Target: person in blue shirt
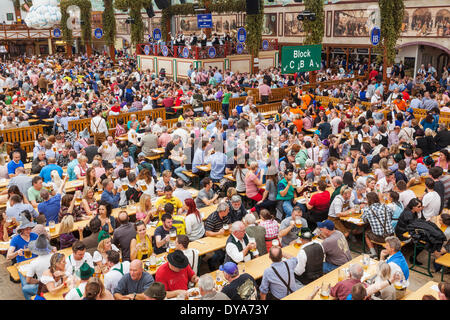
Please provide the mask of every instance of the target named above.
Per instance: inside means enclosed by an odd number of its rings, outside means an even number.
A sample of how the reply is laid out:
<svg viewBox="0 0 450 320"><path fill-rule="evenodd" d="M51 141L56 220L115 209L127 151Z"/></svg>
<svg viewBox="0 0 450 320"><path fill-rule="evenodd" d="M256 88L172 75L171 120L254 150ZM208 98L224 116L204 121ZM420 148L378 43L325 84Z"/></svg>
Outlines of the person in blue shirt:
<svg viewBox="0 0 450 320"><path fill-rule="evenodd" d="M50 221L57 223L59 219L58 217L61 207L62 190L64 190L65 184L67 180L67 176L61 185L59 189L54 196L50 197L50 193L47 189L41 188L40 195L43 201L38 204L38 210L40 214L44 214L46 218L46 225L48 226Z"/></svg>
<svg viewBox="0 0 450 320"><path fill-rule="evenodd" d="M206 164L211 164L210 178L215 182L220 182L220 181L223 177L225 173L225 169L227 162L227 156L221 151L223 150L215 150L214 154L209 154L211 155L207 156L205 160ZM214 150L214 149L210 149L210 153ZM215 149L219 149L220 148L215 148Z"/></svg>
<svg viewBox="0 0 450 320"><path fill-rule="evenodd" d="M36 223L29 221L32 219L28 214L28 219L26 214L22 213L21 223L17 229L17 234L11 239L10 246L7 253L7 260L13 260L15 259L17 263L37 257L34 253L29 258L25 258L25 250L28 246L30 242L36 240L39 236L31 231L36 225ZM19 276L21 281L22 289L24 296L26 300L30 300L33 295L36 295L38 287L38 284L28 284L25 277L19 271Z"/></svg>
<svg viewBox="0 0 450 320"><path fill-rule="evenodd" d="M67 166L67 174L70 182L77 179L76 173L75 175L74 169L78 164L77 154L76 151L73 150L69 152L69 157L70 161Z"/></svg>
<svg viewBox="0 0 450 320"><path fill-rule="evenodd" d="M21 156L19 152L14 152L13 155L13 159L7 164L8 174L10 178L16 176L16 172L15 172L18 167L24 167L24 165L22 161L21 160Z"/></svg>
<svg viewBox="0 0 450 320"><path fill-rule="evenodd" d="M118 208L119 204L120 196L120 192L116 192L118 191L114 188L114 185L113 181L109 179L105 179L102 184L103 186L103 192L101 197L101 201L105 201L110 204L111 204L112 208Z"/></svg>
<svg viewBox="0 0 450 320"><path fill-rule="evenodd" d="M48 160L48 164L42 168L40 173L39 176L43 178L44 182L47 183L52 181L51 172L54 170L56 170L61 178L62 178L63 173L63 169L59 166L56 163L56 158L49 158Z"/></svg>
<svg viewBox="0 0 450 320"><path fill-rule="evenodd" d="M24 211L29 211L32 216L36 218L39 214L35 210L30 204L25 204L23 203L23 199L21 195L13 194L10 199L10 206L6 211L6 216L12 218L16 219L16 221L20 221L21 217L22 219L21 213Z"/></svg>

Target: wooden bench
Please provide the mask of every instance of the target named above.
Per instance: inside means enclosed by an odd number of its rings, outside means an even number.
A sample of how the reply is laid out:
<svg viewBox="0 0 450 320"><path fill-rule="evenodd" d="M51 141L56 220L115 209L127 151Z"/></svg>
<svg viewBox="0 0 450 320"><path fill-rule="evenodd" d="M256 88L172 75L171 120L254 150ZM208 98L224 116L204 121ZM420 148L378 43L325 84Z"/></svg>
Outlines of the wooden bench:
<svg viewBox="0 0 450 320"><path fill-rule="evenodd" d="M9 272L11 281L12 281L16 283L20 283L20 278L18 269L15 264L11 266L7 267L7 271Z"/></svg>
<svg viewBox="0 0 450 320"><path fill-rule="evenodd" d="M9 153L13 149L12 143L16 142L20 142L22 147L28 152L32 151L34 147L35 140L37 140L39 134L43 134L43 125L34 125L36 126L31 126L4 130L0 130L0 136L3 137L4 141L7 142L7 152Z"/></svg>
<svg viewBox="0 0 450 320"><path fill-rule="evenodd" d="M441 276L441 282L443 282L445 268L449 268L450 266L450 253L446 253L446 254L442 256L435 260L435 263L441 265L442 265Z"/></svg>

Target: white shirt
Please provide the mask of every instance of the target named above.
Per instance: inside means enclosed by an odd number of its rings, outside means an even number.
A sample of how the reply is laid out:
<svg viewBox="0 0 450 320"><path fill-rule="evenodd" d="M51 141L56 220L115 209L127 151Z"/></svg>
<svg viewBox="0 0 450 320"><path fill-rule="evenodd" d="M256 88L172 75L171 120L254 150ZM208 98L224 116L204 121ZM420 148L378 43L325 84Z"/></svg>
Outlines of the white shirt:
<svg viewBox="0 0 450 320"><path fill-rule="evenodd" d="M26 276L32 278L35 274L39 280L40 279L44 271L46 271L50 266L50 260L53 254L51 253L46 255L41 255L36 258L32 260L28 266L28 268Z"/></svg>
<svg viewBox="0 0 450 320"><path fill-rule="evenodd" d="M416 196L414 192L412 190L408 189L399 194L399 203L400 201L405 208L406 208L411 199L416 198Z"/></svg>
<svg viewBox="0 0 450 320"><path fill-rule="evenodd" d="M93 260L91 255L89 252L85 252L85 254L82 260L78 260L80 261L74 259L73 254L69 255L70 256L66 258L66 272L73 274L78 271L83 264L85 262L89 264L93 269L94 267Z"/></svg>
<svg viewBox="0 0 450 320"><path fill-rule="evenodd" d="M184 255L188 258L189 262L189 264L196 275L198 274L199 260L199 250L198 250L194 248L189 248L185 250L183 250Z"/></svg>
<svg viewBox="0 0 450 320"><path fill-rule="evenodd" d="M332 129L332 133L333 135L337 135L338 133L338 128L341 121L342 120L338 117L334 118L334 119L330 121L330 124Z"/></svg>
<svg viewBox="0 0 450 320"><path fill-rule="evenodd" d="M202 220L199 221L196 215L194 214L190 214L185 217L186 234L191 242L202 238L205 233L205 230L204 225Z"/></svg>
<svg viewBox="0 0 450 320"><path fill-rule="evenodd" d="M436 191L432 191L425 194L422 201L423 207L422 213L423 213L424 218L428 221L431 217L439 215L440 208L441 202L441 198L437 192Z"/></svg>
<svg viewBox="0 0 450 320"><path fill-rule="evenodd" d="M179 199L184 205L184 201L187 199L192 199L192 196L190 192L184 189L178 188L173 192L173 196Z"/></svg>
<svg viewBox="0 0 450 320"><path fill-rule="evenodd" d="M333 200L331 204L329 209L328 216L336 218L338 213L340 213L354 207L353 200L352 202L350 198L347 202L347 206L345 208L344 205L345 201L342 195L337 195Z"/></svg>
<svg viewBox="0 0 450 320"><path fill-rule="evenodd" d="M99 133L104 132L107 136L108 134L108 129L106 123L104 119L98 115L91 120L91 132L94 133ZM97 129L97 125L98 127L98 132Z"/></svg>
<svg viewBox="0 0 450 320"><path fill-rule="evenodd" d="M95 251L93 255L93 262L96 263L102 262L104 264L106 263L106 259L104 259L102 255L99 251ZM113 243L112 246L112 250L118 252L120 251Z"/></svg>
<svg viewBox="0 0 450 320"><path fill-rule="evenodd" d="M314 243L319 243L315 241L311 241L311 242L304 244L300 250L297 255L297 261L298 261L297 265L294 270L294 273L299 276L303 274L305 271L306 264L307 262L307 258L304 248ZM322 246L320 243L319 244Z"/></svg>
<svg viewBox="0 0 450 320"><path fill-rule="evenodd" d="M381 193L385 193L392 190L394 187L393 183L390 182L389 184L387 183L386 178L387 177L384 177L376 183L376 189L379 189Z"/></svg>
<svg viewBox="0 0 450 320"><path fill-rule="evenodd" d="M109 272L104 275L104 283L105 289L109 290L112 293L114 293L115 288L123 276L124 275L129 272L130 267L130 263L129 261L126 261L122 262L123 271L123 275L118 271L112 269L120 269L120 263L117 264L112 267Z"/></svg>
<svg viewBox="0 0 450 320"><path fill-rule="evenodd" d="M236 245L230 242L226 244L226 252L234 262L250 261L251 259L250 250L244 258L243 254L243 251L239 251L239 250ZM233 235L231 236L233 236L235 240L240 242L243 248L247 247L244 241L245 240L239 240Z"/></svg>
<svg viewBox="0 0 450 320"><path fill-rule="evenodd" d="M406 280L402 270L399 265L393 262L389 262L388 265L390 266L391 270L390 278L392 278L395 273L398 272L401 274L401 280L407 281L406 282L405 284L407 288L409 285L409 280ZM387 260L392 256L390 256L385 260Z"/></svg>
<svg viewBox="0 0 450 320"><path fill-rule="evenodd" d="M181 128L177 128L177 129L173 131L172 136L173 139L174 135L178 135L180 137L184 147L187 145L189 137L189 133L185 130Z"/></svg>
<svg viewBox="0 0 450 320"><path fill-rule="evenodd" d="M87 286L87 282L82 282L78 287L78 288L82 295L82 297L81 298L76 288L71 289L67 294L65 297L65 300L82 300L84 295L86 284Z"/></svg>
<svg viewBox="0 0 450 320"><path fill-rule="evenodd" d="M114 142L111 147L107 141L106 141L98 148L98 152L102 155L102 159L107 161L111 160L115 160L115 157L119 150L116 144ZM104 146L108 146L107 147L105 150Z"/></svg>

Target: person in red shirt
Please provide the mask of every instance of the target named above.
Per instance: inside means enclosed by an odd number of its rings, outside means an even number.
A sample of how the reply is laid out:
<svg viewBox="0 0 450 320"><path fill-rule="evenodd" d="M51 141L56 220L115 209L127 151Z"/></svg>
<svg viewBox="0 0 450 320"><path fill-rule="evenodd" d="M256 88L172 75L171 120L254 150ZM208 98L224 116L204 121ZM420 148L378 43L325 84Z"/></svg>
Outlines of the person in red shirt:
<svg viewBox="0 0 450 320"><path fill-rule="evenodd" d="M376 78L378 75L378 70L377 72L374 68L369 74L369 81L371 81L371 80Z"/></svg>
<svg viewBox="0 0 450 320"><path fill-rule="evenodd" d="M197 283L199 278L195 274L190 265L188 259L181 250L176 250L167 256L167 260L168 262L159 267L155 275L155 281L163 283L167 293L167 298L173 298L178 296L187 294L188 286L188 282Z"/></svg>
<svg viewBox="0 0 450 320"><path fill-rule="evenodd" d="M318 183L319 192L312 196L309 202L307 201L306 205L308 210L303 216L308 222L308 227L313 231L316 227L316 223L327 219L328 215L328 211L330 204L330 193L326 190L327 186L326 182L321 179Z"/></svg>

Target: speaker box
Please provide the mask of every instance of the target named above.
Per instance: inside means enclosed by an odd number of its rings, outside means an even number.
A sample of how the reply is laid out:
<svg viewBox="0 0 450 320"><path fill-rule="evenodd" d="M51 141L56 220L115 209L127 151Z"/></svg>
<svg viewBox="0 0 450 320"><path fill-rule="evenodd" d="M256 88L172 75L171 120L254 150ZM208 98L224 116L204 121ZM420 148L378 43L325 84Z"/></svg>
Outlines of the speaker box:
<svg viewBox="0 0 450 320"><path fill-rule="evenodd" d="M185 4L186 2L186 0L180 0L180 4Z"/></svg>
<svg viewBox="0 0 450 320"><path fill-rule="evenodd" d="M169 3L168 0L155 0L155 4L157 5L158 9L162 10L167 8L169 7Z"/></svg>
<svg viewBox="0 0 450 320"><path fill-rule="evenodd" d="M259 1L261 0L246 0L246 13L250 15L255 14L259 14Z"/></svg>
<svg viewBox="0 0 450 320"><path fill-rule="evenodd" d="M148 6L150 7L145 8L146 11L149 18L151 18L155 16L155 15L152 5Z"/></svg>

